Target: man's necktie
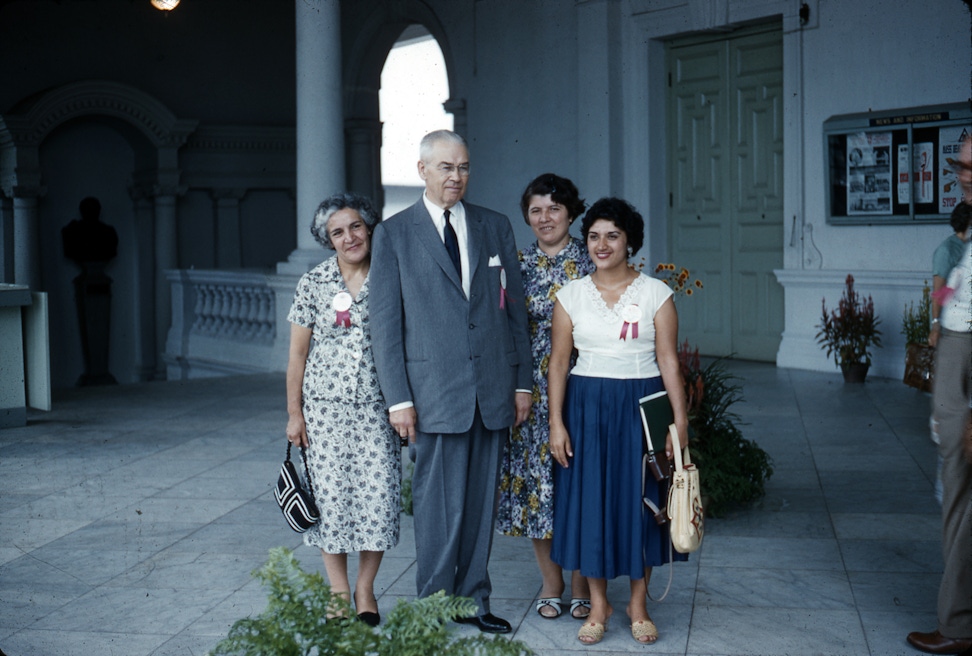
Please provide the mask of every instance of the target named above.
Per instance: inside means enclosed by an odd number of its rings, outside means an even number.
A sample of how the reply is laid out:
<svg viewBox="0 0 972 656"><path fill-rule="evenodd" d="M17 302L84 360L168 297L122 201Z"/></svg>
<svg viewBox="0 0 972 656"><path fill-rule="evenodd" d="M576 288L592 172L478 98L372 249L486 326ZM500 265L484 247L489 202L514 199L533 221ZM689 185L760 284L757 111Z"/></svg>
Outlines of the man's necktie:
<svg viewBox="0 0 972 656"><path fill-rule="evenodd" d="M444 243L447 251L453 263L460 278L462 278L461 264L457 234L450 221L450 210L444 210L445 223L444 230Z"/></svg>

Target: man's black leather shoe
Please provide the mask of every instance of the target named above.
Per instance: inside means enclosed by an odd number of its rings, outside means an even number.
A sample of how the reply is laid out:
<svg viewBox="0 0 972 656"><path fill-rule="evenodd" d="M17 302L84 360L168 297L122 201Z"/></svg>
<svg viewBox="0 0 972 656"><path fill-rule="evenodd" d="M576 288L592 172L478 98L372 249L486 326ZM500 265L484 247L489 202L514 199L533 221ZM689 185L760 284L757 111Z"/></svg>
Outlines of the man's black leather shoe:
<svg viewBox="0 0 972 656"><path fill-rule="evenodd" d="M506 620L497 617L489 613L479 616L460 618L456 618L455 622L462 624L468 624L476 626L481 632L503 634L511 632L511 625Z"/></svg>

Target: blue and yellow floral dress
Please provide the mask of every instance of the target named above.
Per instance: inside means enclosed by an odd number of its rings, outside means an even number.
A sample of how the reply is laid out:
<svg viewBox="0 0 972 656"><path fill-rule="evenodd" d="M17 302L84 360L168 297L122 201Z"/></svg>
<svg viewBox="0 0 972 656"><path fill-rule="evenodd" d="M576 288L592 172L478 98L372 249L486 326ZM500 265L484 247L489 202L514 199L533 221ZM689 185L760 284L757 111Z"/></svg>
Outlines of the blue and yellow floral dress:
<svg viewBox="0 0 972 656"><path fill-rule="evenodd" d="M546 255L536 243L520 251L519 256L528 312L531 340L533 371L532 410L528 420L513 430L505 449L501 477L497 530L507 535L544 539L552 538L553 518L553 462L549 450L547 376L551 345L552 315L557 291L571 280L582 278L594 270L584 241L572 237L567 245L554 257Z"/></svg>

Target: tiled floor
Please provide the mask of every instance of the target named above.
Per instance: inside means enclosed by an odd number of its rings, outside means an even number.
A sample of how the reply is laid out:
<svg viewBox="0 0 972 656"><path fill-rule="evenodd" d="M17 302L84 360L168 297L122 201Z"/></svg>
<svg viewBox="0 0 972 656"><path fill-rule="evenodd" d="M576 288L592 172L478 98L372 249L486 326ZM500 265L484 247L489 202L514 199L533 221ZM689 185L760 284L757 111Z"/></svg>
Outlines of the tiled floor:
<svg viewBox="0 0 972 656"><path fill-rule="evenodd" d="M27 428L0 430L0 649L9 656L204 654L238 618L263 610L266 595L249 573L264 562L270 546L294 547L305 568L323 569L319 555L285 527L270 493L284 450L284 376L282 374L73 390L56 402L54 412L31 414ZM752 508L708 523L703 548L686 563L677 565L670 598L649 607L662 635L650 648L632 641L624 614L627 580L610 583L615 614L602 644L586 648L574 638L579 624L566 617L542 621L531 608L540 583L528 540L498 536L491 561L493 612L512 621L516 637L544 656L575 652L716 655L754 654L875 655L914 654L903 639L910 630L934 630L936 592L941 569L938 507L932 495L936 451L928 438L928 398L896 381L872 379L862 386L845 386L838 375L779 369L763 364L733 362L730 366L744 384L743 431L772 455L775 471L764 498ZM388 612L398 598L414 596L414 545L409 518L403 517L402 543L385 557L378 579L381 611ZM660 570L651 589L660 594L668 570Z"/></svg>

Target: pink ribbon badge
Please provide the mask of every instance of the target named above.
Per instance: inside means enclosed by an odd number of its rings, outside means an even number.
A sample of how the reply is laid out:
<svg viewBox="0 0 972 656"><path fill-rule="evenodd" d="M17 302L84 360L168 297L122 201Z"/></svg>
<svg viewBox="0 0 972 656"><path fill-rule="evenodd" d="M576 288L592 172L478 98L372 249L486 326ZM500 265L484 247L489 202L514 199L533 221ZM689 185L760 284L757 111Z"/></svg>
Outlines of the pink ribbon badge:
<svg viewBox="0 0 972 656"><path fill-rule="evenodd" d="M506 276L505 269L501 267L500 270L500 292L499 309L505 309L508 296L506 289L507 285L507 280Z"/></svg>
<svg viewBox="0 0 972 656"><path fill-rule="evenodd" d="M624 322L621 331L619 339L626 341L629 327L631 327L631 335L632 339L637 339L639 335L639 331L638 326L639 322L642 317L642 312L639 306L635 304L626 305L622 310L621 315Z"/></svg>
<svg viewBox="0 0 972 656"><path fill-rule="evenodd" d="M335 326L339 326L343 325L346 329L351 327L350 311L349 311L353 301L351 295L347 292L342 291L335 295L332 305L336 313Z"/></svg>

